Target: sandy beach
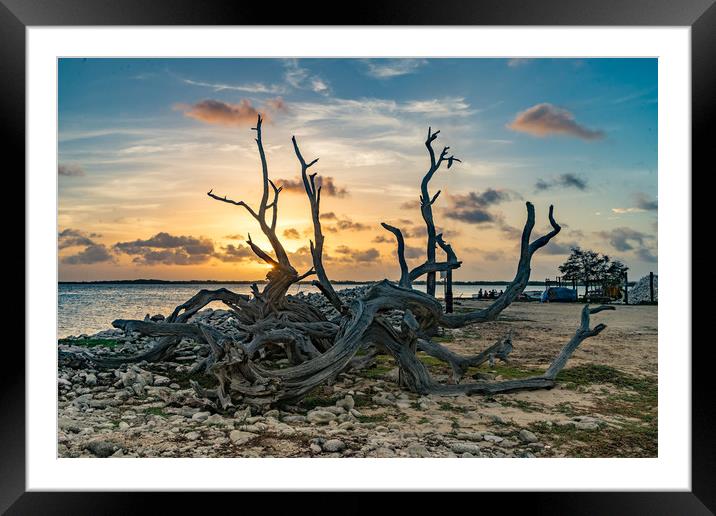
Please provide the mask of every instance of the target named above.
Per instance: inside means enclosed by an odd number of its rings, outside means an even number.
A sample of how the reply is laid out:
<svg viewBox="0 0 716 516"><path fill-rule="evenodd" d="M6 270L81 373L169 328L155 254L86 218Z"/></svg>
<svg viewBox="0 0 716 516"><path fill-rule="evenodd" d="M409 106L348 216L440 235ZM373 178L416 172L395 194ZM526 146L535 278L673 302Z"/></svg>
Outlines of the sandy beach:
<svg viewBox="0 0 716 516"><path fill-rule="evenodd" d="M616 310L595 315L592 322L608 324L606 331L582 343L558 378L559 384L554 389L485 396L422 396L400 390L396 384L397 370L390 356L380 356L376 365L366 370L341 374L332 385L320 387L295 407L250 412L243 408L218 413L197 403L186 372L192 359L192 344L181 348L173 362L140 364L115 371L60 370L58 452L61 457L103 456L122 457L653 457L657 456L657 306L617 306ZM514 348L509 362L471 369L463 381L472 381L470 375L485 379L517 378L540 373L577 328L582 304L513 303L497 321L447 332L436 339L454 351L467 355L479 352L512 329ZM418 353L436 380L449 381L449 367L433 358ZM487 305L485 301L458 300L456 311ZM141 388L134 387L136 379L141 379Z"/></svg>

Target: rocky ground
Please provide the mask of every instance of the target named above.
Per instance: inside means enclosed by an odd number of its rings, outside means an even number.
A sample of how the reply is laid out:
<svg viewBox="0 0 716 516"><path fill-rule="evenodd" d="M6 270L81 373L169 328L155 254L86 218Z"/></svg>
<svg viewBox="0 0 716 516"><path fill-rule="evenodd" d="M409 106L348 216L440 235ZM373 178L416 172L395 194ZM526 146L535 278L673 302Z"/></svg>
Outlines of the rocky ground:
<svg viewBox="0 0 716 516"><path fill-rule="evenodd" d="M619 306L617 311L595 316L595 322L605 322L609 327L602 334L585 342L559 376L560 386L550 390L474 397L419 396L397 388L397 371L391 357L381 356L373 368L340 375L333 384L319 388L295 406L261 411L245 407L218 413L195 395L191 379L210 387L212 378L188 373L192 365L201 358L202 347L183 340L172 362L135 364L111 371L59 368L58 453L60 457L563 457L657 457L657 306ZM479 379L505 379L531 375L542 370L577 327L581 305L565 304L515 303L503 313L500 321L447 332L437 340L459 353L477 353L513 328L514 349L510 363L470 370L469 375ZM94 353L133 353L152 345L150 340L111 329L100 334L60 340L60 350L88 350ZM205 309L194 317L229 331L229 311ZM419 354L437 380L448 381L450 371L442 362ZM459 300L457 310L471 309L486 302ZM316 296L310 300L322 305L322 297ZM288 365L277 361L276 368Z"/></svg>

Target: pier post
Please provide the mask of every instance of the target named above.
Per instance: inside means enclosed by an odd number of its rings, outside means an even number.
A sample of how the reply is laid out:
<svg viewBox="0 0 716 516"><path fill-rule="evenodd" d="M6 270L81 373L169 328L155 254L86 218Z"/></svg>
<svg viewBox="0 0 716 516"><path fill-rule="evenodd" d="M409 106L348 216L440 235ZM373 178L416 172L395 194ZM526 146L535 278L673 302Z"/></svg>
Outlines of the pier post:
<svg viewBox="0 0 716 516"><path fill-rule="evenodd" d="M448 269L446 272L445 295L445 299L446 313L453 313L453 304L452 273L452 269Z"/></svg>
<svg viewBox="0 0 716 516"><path fill-rule="evenodd" d="M650 272L649 280L650 288L650 300L653 304L654 300L654 273Z"/></svg>

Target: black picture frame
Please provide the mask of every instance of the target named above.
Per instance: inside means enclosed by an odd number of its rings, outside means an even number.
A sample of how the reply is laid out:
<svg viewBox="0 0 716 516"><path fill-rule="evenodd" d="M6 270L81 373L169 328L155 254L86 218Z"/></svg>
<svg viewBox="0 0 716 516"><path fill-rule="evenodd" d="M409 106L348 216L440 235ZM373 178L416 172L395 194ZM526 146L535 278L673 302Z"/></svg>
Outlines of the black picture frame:
<svg viewBox="0 0 716 516"><path fill-rule="evenodd" d="M256 21L269 19L271 25L458 25L691 26L692 116L692 167L704 168L711 163L713 122L716 117L716 0L493 0L477 2L455 0L396 2L364 1L351 6L320 0L305 4L284 4L269 11L267 4L208 0L0 0L0 101L6 163L13 163L16 170L25 169L25 31L28 26L143 25L256 25ZM707 346L692 346L692 491L683 492L483 493L470 495L473 504L479 495L482 508L487 500L504 504L505 496L510 497L509 508L515 509L523 504L536 514L713 514L716 510L716 463L713 392ZM10 514L104 514L135 513L151 507L146 499L161 496L162 512L170 512L172 504L186 512L194 502L179 494L25 492L25 352L20 346L3 345L3 359L14 367L1 369L0 406L3 412L0 425L0 509ZM321 505L350 513L372 511L373 503L355 494L325 495ZM23 252L9 259L16 271L25 267ZM213 494L211 505L221 504L228 495ZM288 502L294 507L301 505L294 494ZM691 346L688 341L669 345Z"/></svg>

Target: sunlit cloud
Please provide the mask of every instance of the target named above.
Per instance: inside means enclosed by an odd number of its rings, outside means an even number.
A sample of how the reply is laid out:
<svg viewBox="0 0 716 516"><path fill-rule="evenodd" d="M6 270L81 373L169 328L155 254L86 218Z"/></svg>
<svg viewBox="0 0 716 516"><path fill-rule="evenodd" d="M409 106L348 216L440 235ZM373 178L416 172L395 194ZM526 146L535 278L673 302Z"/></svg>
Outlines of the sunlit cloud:
<svg viewBox="0 0 716 516"><path fill-rule="evenodd" d="M334 178L329 176L316 176L314 181L316 188L321 188L321 195L339 197L344 197L349 194L346 188L336 185ZM293 179L278 179L274 181L277 185L282 187L284 192L305 193L305 187L301 178L295 178Z"/></svg>
<svg viewBox="0 0 716 516"><path fill-rule="evenodd" d="M567 110L548 103L542 103L531 107L517 114L514 120L506 126L515 131L522 132L539 137L544 137L554 135L565 135L587 140L596 140L603 139L605 135L603 131L588 128L576 122L573 114Z"/></svg>
<svg viewBox="0 0 716 516"><path fill-rule="evenodd" d="M239 103L233 104L211 99L207 99L192 105L182 104L176 104L175 109L182 111L186 116L208 124L231 125L237 126L244 125L248 126L256 123L258 111L248 99L242 99Z"/></svg>

